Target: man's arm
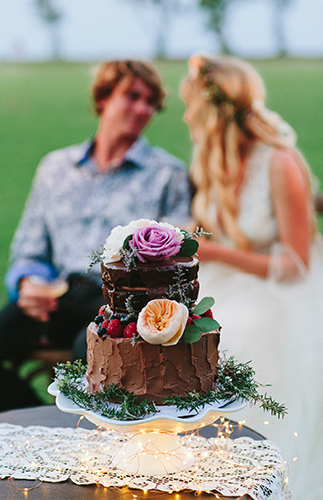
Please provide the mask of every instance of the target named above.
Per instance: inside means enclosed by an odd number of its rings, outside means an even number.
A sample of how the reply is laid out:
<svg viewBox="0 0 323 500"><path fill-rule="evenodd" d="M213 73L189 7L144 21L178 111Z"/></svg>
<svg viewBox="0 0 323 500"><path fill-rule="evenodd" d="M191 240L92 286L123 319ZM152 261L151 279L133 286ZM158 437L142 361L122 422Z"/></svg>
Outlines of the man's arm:
<svg viewBox="0 0 323 500"><path fill-rule="evenodd" d="M38 168L21 220L15 234L11 248L11 266L6 276L6 283L9 299L15 302L18 298L18 285L21 279L27 276L36 275L48 280L54 279L58 274L51 262L50 253L50 240L47 229L45 219L45 210L46 192L43 180L45 175L46 163L44 160Z"/></svg>

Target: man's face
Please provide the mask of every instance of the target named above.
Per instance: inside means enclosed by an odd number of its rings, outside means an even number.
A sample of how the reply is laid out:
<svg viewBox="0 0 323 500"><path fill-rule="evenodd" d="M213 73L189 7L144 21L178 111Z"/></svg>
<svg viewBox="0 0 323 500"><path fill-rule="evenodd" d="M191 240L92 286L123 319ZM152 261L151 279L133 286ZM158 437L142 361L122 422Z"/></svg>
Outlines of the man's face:
<svg viewBox="0 0 323 500"><path fill-rule="evenodd" d="M119 84L114 90L111 95L99 103L101 110L100 116L101 126L106 125L111 133L115 136L126 137L130 139L136 139L140 134L156 110L156 105L154 93L139 77L133 79L131 83L125 88Z"/></svg>

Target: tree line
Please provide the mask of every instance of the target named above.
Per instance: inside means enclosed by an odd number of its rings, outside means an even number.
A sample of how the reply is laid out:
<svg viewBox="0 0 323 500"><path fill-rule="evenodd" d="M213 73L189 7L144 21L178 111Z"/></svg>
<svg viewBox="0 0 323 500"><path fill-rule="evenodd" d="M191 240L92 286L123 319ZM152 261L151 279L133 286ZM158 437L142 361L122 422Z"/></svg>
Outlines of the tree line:
<svg viewBox="0 0 323 500"><path fill-rule="evenodd" d="M238 2L242 3L245 0L123 0L129 3L143 3L153 5L158 11L155 33L155 47L154 54L156 58L164 58L166 54L168 30L171 18L197 6L207 14L207 29L214 33L215 39L219 46L219 52L226 54L232 54L232 49L226 36L225 29L228 19L229 9L231 5ZM52 58L56 59L60 57L60 35L59 37L60 25L64 16L64 11L57 6L57 0L34 0L34 5L38 15L48 28L50 38ZM282 56L287 55L288 51L287 43L285 33L285 20L290 6L294 0L267 0L273 9L273 20L272 25L273 33L276 45L276 56ZM256 2L260 0L252 0Z"/></svg>

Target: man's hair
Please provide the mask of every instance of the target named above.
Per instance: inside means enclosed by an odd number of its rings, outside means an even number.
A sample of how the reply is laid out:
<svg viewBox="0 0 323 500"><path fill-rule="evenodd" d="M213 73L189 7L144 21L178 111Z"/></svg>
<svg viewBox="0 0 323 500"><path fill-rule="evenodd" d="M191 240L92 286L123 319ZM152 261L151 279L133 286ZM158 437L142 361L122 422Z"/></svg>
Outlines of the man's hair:
<svg viewBox="0 0 323 500"><path fill-rule="evenodd" d="M131 84L133 78L139 78L153 91L155 102L156 110L161 111L166 93L163 88L160 76L156 69L150 63L141 61L129 60L118 60L114 61L101 63L94 79L92 87L92 92L94 100L96 113L100 115L100 110L98 104L100 100L107 98L120 83L126 86Z"/></svg>

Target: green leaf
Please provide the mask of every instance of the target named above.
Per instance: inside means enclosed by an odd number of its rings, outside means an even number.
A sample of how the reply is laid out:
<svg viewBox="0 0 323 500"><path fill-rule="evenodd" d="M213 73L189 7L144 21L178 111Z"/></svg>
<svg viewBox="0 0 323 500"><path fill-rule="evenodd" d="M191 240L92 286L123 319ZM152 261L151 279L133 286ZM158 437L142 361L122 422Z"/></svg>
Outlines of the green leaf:
<svg viewBox="0 0 323 500"><path fill-rule="evenodd" d="M207 332L218 329L220 325L217 321L211 318L207 317L201 317L203 318L198 318L193 320L194 325L198 327L202 332Z"/></svg>
<svg viewBox="0 0 323 500"><path fill-rule="evenodd" d="M194 343L198 341L201 337L201 330L197 327L192 324L191 325L187 325L182 336L182 340L187 343Z"/></svg>
<svg viewBox="0 0 323 500"><path fill-rule="evenodd" d="M201 315L205 313L207 311L213 306L215 302L214 298L210 297L204 297L196 306L193 311L193 313L197 315Z"/></svg>
<svg viewBox="0 0 323 500"><path fill-rule="evenodd" d="M123 245L123 249L126 250L129 248L129 242L132 238L133 235L131 234L127 236L124 241Z"/></svg>
<svg viewBox="0 0 323 500"><path fill-rule="evenodd" d="M183 239L182 242L180 251L178 254L178 255L187 256L191 256L195 254L197 252L198 248L199 245L197 241L192 239Z"/></svg>

